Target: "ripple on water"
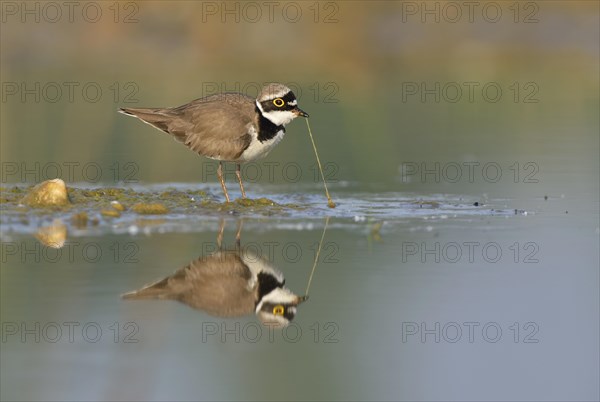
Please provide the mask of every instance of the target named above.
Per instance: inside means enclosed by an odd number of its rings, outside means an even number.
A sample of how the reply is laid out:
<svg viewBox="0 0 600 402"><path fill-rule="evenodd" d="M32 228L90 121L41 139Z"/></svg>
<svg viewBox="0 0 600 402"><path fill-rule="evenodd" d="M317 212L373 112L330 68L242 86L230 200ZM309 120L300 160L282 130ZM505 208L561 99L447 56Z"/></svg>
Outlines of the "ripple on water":
<svg viewBox="0 0 600 402"><path fill-rule="evenodd" d="M429 195L398 192L386 192L350 191L346 185L334 192L333 198L338 207L333 209L328 207L326 198L316 186L261 188L257 185L253 193L264 195L277 204L271 206L261 202L251 206L221 204L220 188L214 185L171 184L147 185L136 184L128 187L131 197L143 197L143 203L159 200L167 205L169 212L161 215L138 215L127 204L118 217L103 216L99 205L92 202L81 204L76 203L68 209L48 210L25 209L16 202L5 202L1 204L0 231L5 237L11 233L35 233L42 227L48 226L57 219L61 220L68 226L69 236L120 233L134 235L158 232L199 232L213 229L214 223L224 218L256 218L261 220L260 228L273 227L298 230L311 230L321 225L324 217L336 218L336 225L351 227L367 223L384 221L390 223L412 219L450 219L463 217L508 216L528 213L506 208L506 200L486 200L484 205L478 197L437 194ZM90 217L90 223L81 228L74 224L73 215L85 211ZM171 204L164 194L175 194L179 199ZM110 205L113 199L107 195L105 199L96 202ZM72 185L74 189L91 187Z"/></svg>

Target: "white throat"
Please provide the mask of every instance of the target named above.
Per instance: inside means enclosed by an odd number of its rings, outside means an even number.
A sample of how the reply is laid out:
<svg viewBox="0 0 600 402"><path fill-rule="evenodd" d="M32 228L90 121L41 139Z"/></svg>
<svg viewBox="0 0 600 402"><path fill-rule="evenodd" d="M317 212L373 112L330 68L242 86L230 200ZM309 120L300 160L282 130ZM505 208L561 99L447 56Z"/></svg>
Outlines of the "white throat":
<svg viewBox="0 0 600 402"><path fill-rule="evenodd" d="M262 298L258 304L256 308L256 312L260 311L264 302L269 302L279 304L291 304L295 302L299 297L286 288L282 287L280 288L276 288Z"/></svg>
<svg viewBox="0 0 600 402"><path fill-rule="evenodd" d="M297 117L297 115L290 111L283 111L275 110L267 112L264 111L260 103L256 100L256 104L260 111L262 115L274 124L278 126L284 126L290 123L293 119Z"/></svg>

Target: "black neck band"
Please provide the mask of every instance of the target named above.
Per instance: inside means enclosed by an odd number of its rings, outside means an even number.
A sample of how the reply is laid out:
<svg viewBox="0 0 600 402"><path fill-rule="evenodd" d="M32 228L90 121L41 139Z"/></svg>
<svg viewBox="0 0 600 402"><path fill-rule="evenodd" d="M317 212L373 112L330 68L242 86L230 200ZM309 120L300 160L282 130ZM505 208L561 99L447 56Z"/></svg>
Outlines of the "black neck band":
<svg viewBox="0 0 600 402"><path fill-rule="evenodd" d="M256 302L256 306L263 298L263 297L275 289L283 287L285 282L279 282L276 277L270 274L264 272L260 272L257 276L258 282L258 298Z"/></svg>
<svg viewBox="0 0 600 402"><path fill-rule="evenodd" d="M259 117L258 126L258 134L257 138L261 143L270 140L276 136L279 131L285 132L285 129L283 125L277 125L273 123L262 114L258 106L254 106Z"/></svg>

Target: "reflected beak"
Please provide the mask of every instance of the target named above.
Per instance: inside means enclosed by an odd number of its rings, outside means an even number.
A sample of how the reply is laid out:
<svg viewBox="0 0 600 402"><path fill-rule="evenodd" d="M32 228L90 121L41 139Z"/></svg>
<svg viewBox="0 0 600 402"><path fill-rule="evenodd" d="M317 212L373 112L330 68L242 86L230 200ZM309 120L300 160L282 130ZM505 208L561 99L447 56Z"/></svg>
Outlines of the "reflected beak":
<svg viewBox="0 0 600 402"><path fill-rule="evenodd" d="M295 306L296 305L298 305L304 302L308 299L308 296L298 296L296 300Z"/></svg>
<svg viewBox="0 0 600 402"><path fill-rule="evenodd" d="M292 112L298 116L299 116L307 118L309 117L309 114L300 109L301 108L295 107L296 108L292 109Z"/></svg>

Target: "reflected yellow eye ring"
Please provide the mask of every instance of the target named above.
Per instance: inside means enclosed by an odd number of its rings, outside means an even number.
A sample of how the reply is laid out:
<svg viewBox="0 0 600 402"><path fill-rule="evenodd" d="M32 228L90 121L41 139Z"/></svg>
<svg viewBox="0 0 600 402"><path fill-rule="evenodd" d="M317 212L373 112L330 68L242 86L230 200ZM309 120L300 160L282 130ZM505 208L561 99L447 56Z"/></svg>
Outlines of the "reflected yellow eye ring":
<svg viewBox="0 0 600 402"><path fill-rule="evenodd" d="M282 107L285 103L282 98L277 98L273 100L273 104L277 107Z"/></svg>
<svg viewBox="0 0 600 402"><path fill-rule="evenodd" d="M278 305L273 308L273 314L276 315L283 315L284 313L284 307L282 305Z"/></svg>

